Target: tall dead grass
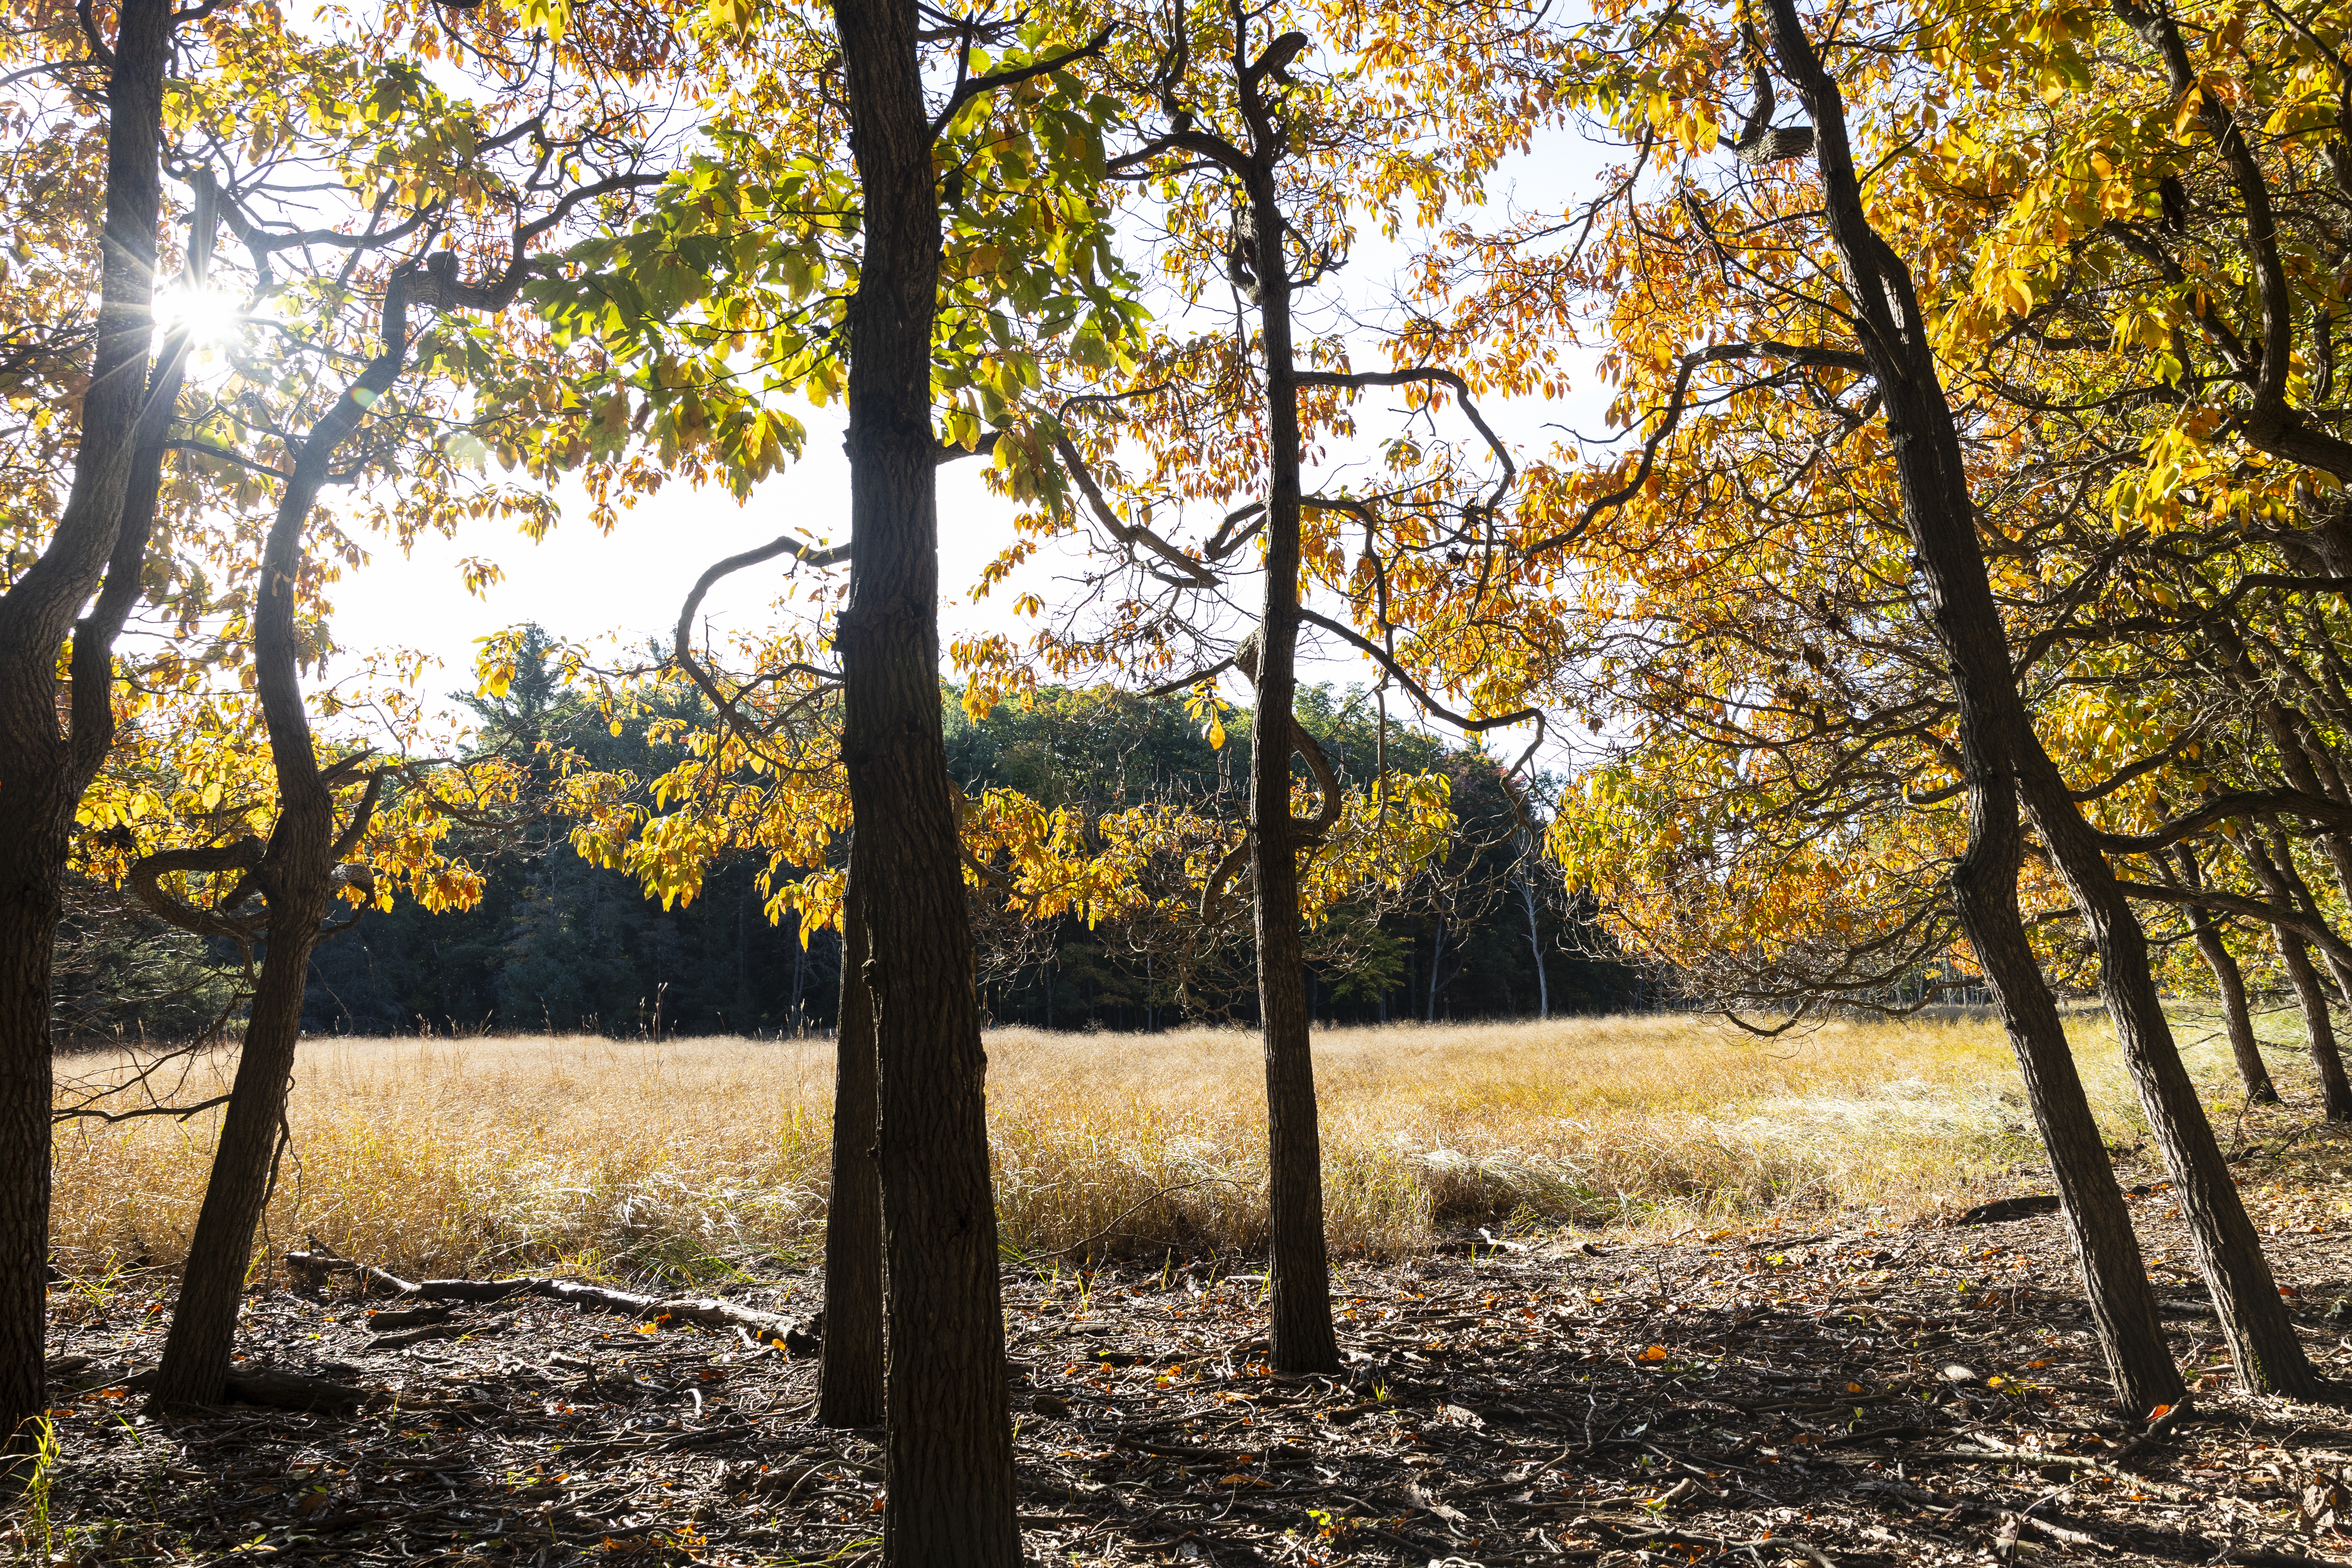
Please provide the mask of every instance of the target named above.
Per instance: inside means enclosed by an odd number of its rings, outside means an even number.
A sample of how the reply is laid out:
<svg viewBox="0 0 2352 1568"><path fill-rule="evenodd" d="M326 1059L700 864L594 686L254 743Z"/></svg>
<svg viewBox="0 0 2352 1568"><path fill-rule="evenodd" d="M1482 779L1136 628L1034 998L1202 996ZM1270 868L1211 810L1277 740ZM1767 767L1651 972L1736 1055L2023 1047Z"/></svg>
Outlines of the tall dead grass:
<svg viewBox="0 0 2352 1568"><path fill-rule="evenodd" d="M1990 1174L2036 1156L2004 1039L1991 1024L1839 1025L1771 1042L1686 1016L1331 1030L1317 1037L1330 1238L1339 1255L1394 1255L1474 1223L1730 1224L1781 1211L1881 1206L1906 1215L1951 1200ZM514 1037L485 1039L311 1040L301 1048L289 1118L294 1137L268 1219L269 1247L310 1236L402 1272L437 1275L555 1267L594 1274L710 1275L807 1252L823 1225L829 1156L830 1043ZM1051 1035L1016 1028L990 1036L991 1109L1003 1240L1016 1252L1256 1247L1262 1235L1265 1130L1256 1037L1202 1028L1150 1037ZM81 1274L141 1256L178 1262L200 1203L218 1113L188 1121L69 1122L58 1132L54 1238L62 1262ZM2104 1121L2132 1138L2137 1119L2103 1026L2083 1027L2079 1047ZM181 1099L219 1092L235 1065L227 1053L202 1063ZM120 1077L130 1059L79 1057L64 1065L78 1079ZM2227 1054L2200 1047L2191 1064L2218 1087Z"/></svg>

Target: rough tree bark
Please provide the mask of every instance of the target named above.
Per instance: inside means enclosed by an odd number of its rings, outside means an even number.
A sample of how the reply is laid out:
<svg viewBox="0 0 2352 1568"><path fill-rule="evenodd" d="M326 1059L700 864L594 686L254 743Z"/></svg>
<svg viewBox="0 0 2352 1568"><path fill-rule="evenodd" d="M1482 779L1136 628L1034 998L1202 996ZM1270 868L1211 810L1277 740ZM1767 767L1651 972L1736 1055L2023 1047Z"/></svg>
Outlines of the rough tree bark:
<svg viewBox="0 0 2352 1568"><path fill-rule="evenodd" d="M2070 1049L2018 920L2015 902L2017 805L2037 757L2049 768L2026 717L1979 541L1963 456L1908 269L1868 222L1848 138L1841 91L1814 52L1792 0L1768 0L1766 16L1775 54L1800 93L1812 123L1830 237L1843 265L1865 361L1883 398L1904 510L1937 634L1950 660L1969 796L1971 847L1953 880L1956 900L2002 1010L2059 1182L2117 1392L2131 1407L2169 1402L2181 1387L2158 1331L2126 1216L2075 1076Z"/></svg>
<svg viewBox="0 0 2352 1568"><path fill-rule="evenodd" d="M836 627L845 680L843 751L855 819L850 877L864 903L872 951L863 967L873 1002L878 1061L879 1167L888 1296L884 1562L903 1568L1019 1563L995 1222L984 1117L984 1072L965 891L940 722L935 447L930 381L941 238L915 0L835 0L865 224L859 284L850 308L851 599Z"/></svg>
<svg viewBox="0 0 2352 1568"><path fill-rule="evenodd" d="M841 934L841 976L833 1129L831 1189L826 1219L824 1263L824 1321L820 1365L818 1422L831 1427L865 1427L882 1424L885 1412L884 1275L880 1180L877 1155L877 1068L872 1005L863 971L871 951L859 894L854 880L845 889Z"/></svg>
<svg viewBox="0 0 2352 1568"><path fill-rule="evenodd" d="M169 0L121 0L107 89L108 135L98 327L72 480L58 527L48 544L0 598L0 1443L20 1454L29 1443L28 1423L46 1410L45 1310L50 1180L51 964L74 813L111 736L59 725L58 668L68 635L115 552L136 459L152 332L152 306L161 198L162 102L172 24ZM91 627L74 648L77 674L113 639ZM92 697L76 696L74 718L107 702L103 678Z"/></svg>
<svg viewBox="0 0 2352 1568"><path fill-rule="evenodd" d="M1950 879L1956 907L2007 1028L2053 1173L2085 1286L2096 1334L2121 1407L2136 1415L2178 1400L2186 1389L2168 1349L2145 1262L2105 1146L2089 1106L2062 1018L2026 934L2015 895L2023 847L2011 772L1996 749L1990 755L1980 749L1990 737L1963 731L1969 825L1969 846Z"/></svg>

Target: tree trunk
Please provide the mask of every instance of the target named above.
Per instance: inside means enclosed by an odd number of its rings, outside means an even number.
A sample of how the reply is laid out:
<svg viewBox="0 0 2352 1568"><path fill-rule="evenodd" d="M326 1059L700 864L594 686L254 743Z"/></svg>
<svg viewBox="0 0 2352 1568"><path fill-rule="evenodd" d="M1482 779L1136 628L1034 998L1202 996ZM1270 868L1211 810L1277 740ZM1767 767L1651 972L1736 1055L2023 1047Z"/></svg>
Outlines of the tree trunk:
<svg viewBox="0 0 2352 1568"><path fill-rule="evenodd" d="M881 1195L877 1152L877 1061L872 1005L863 972L870 949L855 884L845 889L842 920L842 960L832 1152L832 1182L825 1232L824 1319L819 1383L818 1424L834 1427L865 1427L881 1425L885 1412L884 1284Z"/></svg>
<svg viewBox="0 0 2352 1568"><path fill-rule="evenodd" d="M2194 933L2200 954L2214 976L2225 1026L2236 1067L2250 1101L2277 1104L2279 1098L2263 1060L2251 1022L2251 1015L2242 973L2215 923L2200 911Z"/></svg>
<svg viewBox="0 0 2352 1568"><path fill-rule="evenodd" d="M152 307L161 199L162 92L170 53L169 0L121 0L106 95L109 124L97 333L70 488L54 536L0 598L0 795L8 804L0 813L0 1444L12 1456L29 1449L32 1423L45 1413L46 1278L51 1183L51 965L74 813L104 750L104 740L59 728L57 670L68 634L115 551L135 462L152 332Z"/></svg>
<svg viewBox="0 0 2352 1568"><path fill-rule="evenodd" d="M2250 1101L2276 1104L2279 1098L2263 1062L2252 1027L2242 973L2220 929L2208 912L2193 904L2187 910L2199 952L2213 975L2233 1058ZM2175 850L2188 884L2192 889L2202 887L2202 871L2195 850L2185 843Z"/></svg>
<svg viewBox="0 0 2352 1568"><path fill-rule="evenodd" d="M1318 1115L1305 989L1297 851L1291 813L1301 543L1301 447L1284 222L1269 163L1259 162L1248 182L1259 281L1269 446L1265 579L1252 741L1251 811L1255 931L1269 1124L1271 1364L1284 1373L1328 1373L1339 1369L1324 1233Z"/></svg>
<svg viewBox="0 0 2352 1568"><path fill-rule="evenodd" d="M269 942L257 989L229 1102L151 1400L160 1409L222 1403L231 1365L239 1306L252 1261L253 1239L266 1204L299 1041L311 934L300 932ZM286 911L298 923L302 899L289 899ZM328 900L320 896L310 929L314 931Z"/></svg>
<svg viewBox="0 0 2352 1568"><path fill-rule="evenodd" d="M1442 916L1433 916L1433 966L1426 991L1424 1016L1424 1023L1433 1023L1441 974L1444 931L1444 924Z"/></svg>
<svg viewBox="0 0 2352 1568"><path fill-rule="evenodd" d="M256 684L268 727L280 811L255 879L267 904L268 937L238 1068L151 1400L157 1408L220 1403L231 1362L238 1307L265 1203L299 1040L310 956L334 898L337 838L332 791L317 761L299 679L295 607L304 530L337 447L358 422L359 405L348 392L304 442L265 545L254 622Z"/></svg>
<svg viewBox="0 0 2352 1568"><path fill-rule="evenodd" d="M879 1163L888 1294L884 1563L898 1568L1011 1568L1022 1560L1014 1502L1008 1394L973 954L940 719L935 451L930 385L940 246L939 212L914 0L835 0L866 226L858 287L850 307L851 599L835 634L845 679L843 750L855 820L850 876L864 904L872 951L863 968L873 1003L878 1062Z"/></svg>
<svg viewBox="0 0 2352 1568"><path fill-rule="evenodd" d="M1548 980L1545 970L1537 907L1530 880L1523 877L1520 883L1521 890L1528 919L1531 955L1534 963L1538 990L1538 1019L1549 1019Z"/></svg>
<svg viewBox="0 0 2352 1568"><path fill-rule="evenodd" d="M2180 1398L2185 1387L2168 1349L2144 1260L2105 1144L2088 1104L2061 1017L2025 932L2017 905L2016 885L2022 848L2010 771L1994 759L1972 753L1968 760L1969 847L1951 878L1956 907L2007 1028L2053 1173L2085 1287L2094 1325L2121 1408L2136 1416Z"/></svg>
<svg viewBox="0 0 2352 1568"><path fill-rule="evenodd" d="M2308 1046L2320 1089L2324 1118L2332 1122L2352 1121L2352 1083L2348 1083L2332 1026L2327 994L2310 956L2308 944L2299 936L2284 929L2273 931L2282 963L2296 994L2305 1023Z"/></svg>
<svg viewBox="0 0 2352 1568"><path fill-rule="evenodd" d="M2146 936L2047 755L2029 775L2040 800L2035 820L2091 929L2101 956L2102 989L2145 1111L2161 1149L2236 1367L2248 1388L2303 1398L2317 1397L2325 1386L2303 1351L2234 1181L2171 1036L2150 971Z"/></svg>
<svg viewBox="0 0 2352 1568"><path fill-rule="evenodd" d="M2273 937L2284 966L2297 994L2306 1026L2308 1047L2319 1084L2324 1117L2330 1121L2352 1121L2352 1084L2348 1084L2329 1016L2329 998L2311 960L2305 940L2284 926L2273 925ZM2272 902L2316 913L2315 902L2292 868L2292 847L2280 836L2267 850L2255 833L2238 834L2233 841Z"/></svg>
<svg viewBox="0 0 2352 1568"><path fill-rule="evenodd" d="M1793 0L1768 0L1766 10L1775 51L1813 120L1827 226L1842 263L1864 353L1884 401L1904 509L1934 626L1950 663L1970 802L1972 847L1953 884L2023 1068L2074 1229L2119 1394L2138 1406L2150 1388L2179 1389L2150 1308L2139 1304L2115 1251L2128 1233L2103 1153L2091 1170L2078 1083L2046 989L2015 927L2014 803L2046 806L2050 765L2027 720L1979 541L1965 463L1909 271L1868 222L1847 136L1842 95L1806 37ZM2055 811L2036 815L2100 940L2112 1000L2128 1038L2147 1045L2147 1020L2135 1010L2141 997L2126 974L2137 925L2101 918L2084 885L2095 878L2075 863L2085 831L2074 813L2074 834L2061 850ZM2175 1109L2169 1095L2142 1091L2154 1122ZM2157 1065L2160 1052L2136 1051L2135 1078ZM2202 1186L2184 1205L2211 1197ZM2043 784L2042 799L2020 787ZM2095 851L2097 873L2114 880Z"/></svg>

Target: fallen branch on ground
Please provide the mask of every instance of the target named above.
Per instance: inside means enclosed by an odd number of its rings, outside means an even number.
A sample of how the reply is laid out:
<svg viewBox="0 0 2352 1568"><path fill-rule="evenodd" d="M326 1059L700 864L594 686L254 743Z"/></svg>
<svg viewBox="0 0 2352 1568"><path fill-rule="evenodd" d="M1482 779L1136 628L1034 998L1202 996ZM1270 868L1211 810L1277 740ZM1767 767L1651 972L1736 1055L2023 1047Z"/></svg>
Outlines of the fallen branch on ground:
<svg viewBox="0 0 2352 1568"><path fill-rule="evenodd" d="M717 1326L740 1326L797 1354L814 1352L822 1342L819 1320L798 1320L711 1298L661 1298L552 1278L523 1277L497 1280L450 1279L410 1281L324 1250L289 1253L285 1259L290 1270L315 1282L335 1274L350 1274L393 1289L401 1296L428 1301L500 1302L520 1295L571 1302L582 1309L612 1312L654 1322L665 1319Z"/></svg>

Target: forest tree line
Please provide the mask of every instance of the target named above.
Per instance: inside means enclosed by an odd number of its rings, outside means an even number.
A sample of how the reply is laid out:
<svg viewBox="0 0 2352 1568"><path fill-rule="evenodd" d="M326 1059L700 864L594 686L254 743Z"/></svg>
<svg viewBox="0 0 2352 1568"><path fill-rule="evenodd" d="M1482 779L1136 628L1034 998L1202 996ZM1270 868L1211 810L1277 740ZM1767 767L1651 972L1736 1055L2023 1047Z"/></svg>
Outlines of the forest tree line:
<svg viewBox="0 0 2352 1568"><path fill-rule="evenodd" d="M710 867L698 897L665 907L625 873L590 863L574 851L554 791L542 786L525 824L493 835L457 834L446 848L482 871L479 902L436 913L412 900L375 912L315 949L302 1016L306 1032L337 1036L590 1032L633 1037L732 1033L765 1037L830 1032L839 1016L840 940L834 930L770 918L761 858L740 853ZM1391 766L1443 770L1457 821L1445 854L1394 895L1360 898L1307 968L1317 1016L1329 1025L1520 1017L1620 1010L1661 994L1613 953L1607 936L1519 830L1493 757L1420 730L1391 726L1384 749ZM1098 813L1149 795L1190 794L1237 814L1236 757L1246 766L1246 716L1214 747L1176 698L1052 689L971 721L950 690L942 705L950 767L962 789L1012 786L1038 800ZM1153 966L1150 936L1128 921L1024 920L984 887L972 891L982 1004L992 1022L1055 1029L1150 1030L1194 1022L1255 1022L1254 965L1241 951L1189 990ZM59 940L58 1022L61 1047L180 1039L235 1023L242 995L236 947L174 930L99 882L82 882ZM465 693L485 748L555 746L617 773L650 780L677 752L639 713L613 733L593 704L556 686L543 636L531 636L529 664L501 697ZM1301 692L1301 718L1351 777L1370 773L1381 748L1367 694L1318 686Z"/></svg>

